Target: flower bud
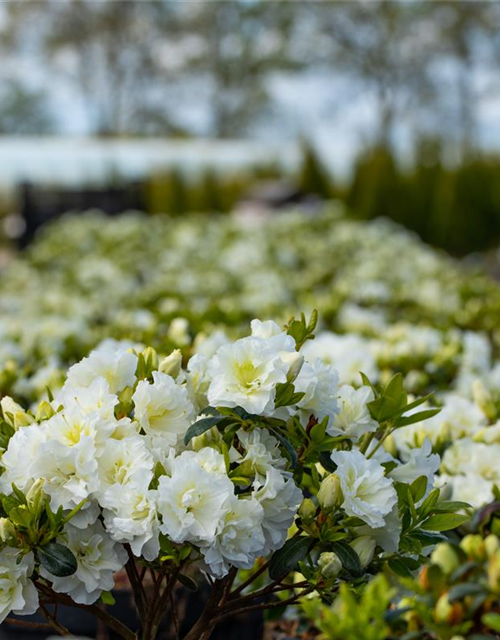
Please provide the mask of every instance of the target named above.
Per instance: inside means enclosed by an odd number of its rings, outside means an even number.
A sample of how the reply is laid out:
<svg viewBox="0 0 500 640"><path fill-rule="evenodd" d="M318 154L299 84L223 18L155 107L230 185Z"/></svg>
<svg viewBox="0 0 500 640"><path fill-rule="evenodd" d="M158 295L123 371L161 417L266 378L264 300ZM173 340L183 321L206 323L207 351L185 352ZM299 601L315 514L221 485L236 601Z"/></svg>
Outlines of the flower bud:
<svg viewBox="0 0 500 640"><path fill-rule="evenodd" d="M160 362L159 367L159 371L169 375L175 379L179 374L181 369L182 361L182 354L179 349L175 349L170 355L166 357Z"/></svg>
<svg viewBox="0 0 500 640"><path fill-rule="evenodd" d="M488 558L492 557L500 548L500 541L498 537L493 534L489 534L484 540L484 544L486 552Z"/></svg>
<svg viewBox="0 0 500 640"><path fill-rule="evenodd" d="M340 506L343 501L343 496L339 477L335 474L330 474L321 483L317 496L319 504L323 512L328 513L334 511L336 507Z"/></svg>
<svg viewBox="0 0 500 640"><path fill-rule="evenodd" d="M282 361L286 363L289 367L287 375L287 381L292 382L296 379L301 369L304 362L304 356L297 352L281 352L280 355Z"/></svg>
<svg viewBox="0 0 500 640"><path fill-rule="evenodd" d="M496 408L490 393L481 380L476 380L472 386L473 400L491 422L495 421L497 414Z"/></svg>
<svg viewBox="0 0 500 640"><path fill-rule="evenodd" d="M26 500L29 507L32 508L38 503L43 495L43 487L45 483L45 478L38 478L33 484L26 494Z"/></svg>
<svg viewBox="0 0 500 640"><path fill-rule="evenodd" d="M487 569L488 579L488 585L491 591L497 594L500 592L500 551L498 551L491 556L489 560Z"/></svg>
<svg viewBox="0 0 500 640"><path fill-rule="evenodd" d="M175 344L182 346L188 345L191 341L188 330L189 326L188 320L185 318L179 317L173 319L170 324L167 334L169 339Z"/></svg>
<svg viewBox="0 0 500 640"><path fill-rule="evenodd" d="M8 543L16 538L16 531L14 526L10 520L6 518L0 518L0 541L3 543Z"/></svg>
<svg viewBox="0 0 500 640"><path fill-rule="evenodd" d="M215 426L210 429L206 431L202 434L191 439L191 446L194 451L198 451L208 446L211 446L220 442L221 436L219 431L216 426Z"/></svg>
<svg viewBox="0 0 500 640"><path fill-rule="evenodd" d="M319 556L318 563L318 568L322 576L327 579L333 579L338 575L342 568L342 564L340 560L337 555L333 552L324 552Z"/></svg>
<svg viewBox="0 0 500 640"><path fill-rule="evenodd" d="M369 536L360 536L351 542L350 545L354 550L359 557L362 569L365 569L369 565L373 558L374 552L376 545L376 541Z"/></svg>
<svg viewBox="0 0 500 640"><path fill-rule="evenodd" d="M442 542L437 545L432 553L430 558L432 563L439 566L443 573L447 575L451 574L456 569L460 566L460 560L453 546L446 542Z"/></svg>
<svg viewBox="0 0 500 640"><path fill-rule="evenodd" d="M36 421L39 422L45 421L55 415L55 411L51 404L45 400L42 400L38 406L36 412Z"/></svg>
<svg viewBox="0 0 500 640"><path fill-rule="evenodd" d="M5 396L0 401L0 403L4 419L10 426L17 430L18 428L32 424L34 420L31 416L24 411L24 409L9 396Z"/></svg>
<svg viewBox="0 0 500 640"><path fill-rule="evenodd" d="M154 371L158 369L158 356L156 350L151 347L147 347L142 353L144 360L146 364L147 371L147 375L149 375Z"/></svg>
<svg viewBox="0 0 500 640"><path fill-rule="evenodd" d="M316 507L313 501L309 498L304 498L298 510L298 514L302 521L306 525L311 524L314 520L316 516Z"/></svg>
<svg viewBox="0 0 500 640"><path fill-rule="evenodd" d="M444 593L439 599L436 605L434 612L434 617L437 623L449 623L453 616L453 605L449 601L447 593Z"/></svg>
<svg viewBox="0 0 500 640"><path fill-rule="evenodd" d="M480 562L484 562L486 559L486 550L485 546L484 541L481 535L477 534L468 534L461 540L460 545L462 549L472 560Z"/></svg>

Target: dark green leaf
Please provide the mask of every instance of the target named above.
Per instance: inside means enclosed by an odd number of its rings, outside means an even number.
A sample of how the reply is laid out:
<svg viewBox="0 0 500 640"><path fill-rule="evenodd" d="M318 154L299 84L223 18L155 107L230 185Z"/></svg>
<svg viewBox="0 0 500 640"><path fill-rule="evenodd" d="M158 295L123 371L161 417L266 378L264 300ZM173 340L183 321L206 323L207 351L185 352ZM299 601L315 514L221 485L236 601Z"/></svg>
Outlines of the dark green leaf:
<svg viewBox="0 0 500 640"><path fill-rule="evenodd" d="M193 592L197 591L198 587L195 581L190 577L184 574L178 574L177 578L178 578L179 582L188 589Z"/></svg>
<svg viewBox="0 0 500 640"><path fill-rule="evenodd" d="M57 577L66 577L74 574L77 569L77 561L74 555L68 548L61 544L56 542L52 542L39 549L38 552L40 562L47 571Z"/></svg>
<svg viewBox="0 0 500 640"><path fill-rule="evenodd" d="M389 568L397 575L401 577L412 577L412 573L409 567L398 558L394 558L388 561Z"/></svg>
<svg viewBox="0 0 500 640"><path fill-rule="evenodd" d="M339 558L345 570L347 571L356 577L360 577L363 572L361 566L359 557L355 551L350 545L343 541L337 541L332 543L331 547Z"/></svg>
<svg viewBox="0 0 500 640"><path fill-rule="evenodd" d="M271 559L269 567L269 576L274 580L297 568L299 562L306 557L313 542L310 538L304 537L296 537L286 541L283 547L274 553Z"/></svg>
<svg viewBox="0 0 500 640"><path fill-rule="evenodd" d="M291 442L276 430L274 429L269 429L272 433L279 441L284 448L287 456L289 458L292 468L296 466L298 460L297 453L294 447Z"/></svg>
<svg viewBox="0 0 500 640"><path fill-rule="evenodd" d="M227 417L220 415L200 419L196 422L190 426L185 435L184 439L184 443L187 445L193 437L201 435L213 427L218 425L226 421L227 424L231 421Z"/></svg>

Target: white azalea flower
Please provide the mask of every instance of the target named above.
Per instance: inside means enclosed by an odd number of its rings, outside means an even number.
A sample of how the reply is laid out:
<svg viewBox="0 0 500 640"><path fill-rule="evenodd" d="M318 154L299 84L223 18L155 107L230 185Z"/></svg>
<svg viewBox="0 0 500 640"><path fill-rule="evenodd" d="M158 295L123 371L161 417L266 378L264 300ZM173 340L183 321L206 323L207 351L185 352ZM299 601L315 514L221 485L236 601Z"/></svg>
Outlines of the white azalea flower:
<svg viewBox="0 0 500 640"><path fill-rule="evenodd" d="M469 473L466 475L461 475L449 476L443 473L439 478L439 485L451 488L451 494L450 499L460 501L470 504L473 508L477 509L494 501L493 484L492 482L475 473Z"/></svg>
<svg viewBox="0 0 500 640"><path fill-rule="evenodd" d="M208 359L205 355L199 354L195 354L189 359L187 366L187 387L192 401L199 412L208 406L207 394L210 382L208 374Z"/></svg>
<svg viewBox="0 0 500 640"><path fill-rule="evenodd" d="M374 539L377 544L385 551L389 553L394 553L398 551L400 537L402 529L402 524L398 512L397 503L388 514L384 518L384 524L379 527L373 528L368 525L364 525L355 530L361 535L367 535Z"/></svg>
<svg viewBox="0 0 500 640"><path fill-rule="evenodd" d="M366 404L374 399L373 391L369 386L362 386L356 389L349 385L344 385L340 387L338 394L339 398L339 411L334 417L327 429L327 433L331 436L346 436L357 439L366 433L377 431L378 423L372 419Z"/></svg>
<svg viewBox="0 0 500 640"><path fill-rule="evenodd" d="M52 404L57 411L58 406L63 406L66 411L76 407L84 415L97 413L102 420L110 420L114 419L114 408L118 402L118 398L116 394L110 392L109 383L104 377L97 377L91 382L89 386L77 387L67 383L56 396Z"/></svg>
<svg viewBox="0 0 500 640"><path fill-rule="evenodd" d="M289 367L280 356L280 351L275 348L270 341L251 336L241 339L230 345L223 345L209 362L208 371L211 380L208 392L208 398L210 406L233 407L240 406L250 413L261 415L269 415L273 412L277 384L286 382Z"/></svg>
<svg viewBox="0 0 500 640"><path fill-rule="evenodd" d="M99 488L96 495L103 495L111 486L118 485L123 487L130 486L146 491L153 477L154 459L145 444L144 439L137 435L117 440L108 440L98 460L98 470Z"/></svg>
<svg viewBox="0 0 500 640"><path fill-rule="evenodd" d="M372 383L379 379L379 371L374 357L372 353L370 341L354 334L340 335L325 331L317 334L314 340L306 341L301 350L308 362L312 362L318 357L328 364L333 365L339 374L340 384L361 384L362 382L359 372L365 373Z"/></svg>
<svg viewBox="0 0 500 640"><path fill-rule="evenodd" d="M39 447L38 454L30 467L34 478L45 478L44 491L51 499L51 507L54 511L61 506L65 509L74 509L81 501L90 497L97 487L98 482L96 453L92 438L84 434L76 445L69 447L55 440L50 440L44 443Z"/></svg>
<svg viewBox="0 0 500 640"><path fill-rule="evenodd" d="M265 545L265 539L261 524L264 517L263 508L255 498L245 498L239 499L233 495L229 502L228 508L220 524L214 540L209 545L202 547L202 552L211 574L218 578L224 577L232 566L244 569L249 569L253 566L255 559L261 555Z"/></svg>
<svg viewBox="0 0 500 640"><path fill-rule="evenodd" d="M147 561L156 560L159 550L159 527L156 504L157 492L152 490L145 491L129 485L125 487L119 484L113 484L99 500L103 509L104 523L106 530L113 540L124 543L129 543L134 554L139 558L142 554Z"/></svg>
<svg viewBox="0 0 500 640"><path fill-rule="evenodd" d="M384 526L384 518L397 502L397 495L391 480L385 477L385 470L378 462L372 459L368 459L359 451L355 449L351 451L334 451L330 457L337 466L336 473L339 477L343 494L343 500L342 507L348 515L358 517L373 528L378 528Z"/></svg>
<svg viewBox="0 0 500 640"><path fill-rule="evenodd" d="M268 430L256 428L248 432L242 429L237 432L237 436L245 451L244 455L237 462L243 465L254 473L256 482L263 484L268 470L273 468L278 469L284 469L287 462L285 458L281 455L278 440L271 435Z"/></svg>
<svg viewBox="0 0 500 640"><path fill-rule="evenodd" d="M329 425L338 412L338 372L331 366L322 362L319 358L310 363L304 363L294 383L295 392L302 392L306 395L299 401L297 406L301 409L305 420L312 414L320 421L327 417L329 418Z"/></svg>
<svg viewBox="0 0 500 640"><path fill-rule="evenodd" d="M107 381L110 393L118 393L128 386L132 386L135 381L135 373L137 366L137 356L123 347L112 345L99 348L94 351L87 357L69 368L67 380L68 384L77 387L89 387L96 378L102 377Z"/></svg>
<svg viewBox="0 0 500 640"><path fill-rule="evenodd" d="M234 485L228 477L219 473L212 473L202 466L193 452L184 452L172 461L170 467L171 476L160 476L158 491L158 510L162 518L161 531L166 534L175 542L193 541L212 542L228 508L230 499L234 492ZM203 454L203 449L199 453Z"/></svg>
<svg viewBox="0 0 500 640"><path fill-rule="evenodd" d="M136 419L147 434L156 438L161 438L165 443L174 447L194 421L196 412L189 398L186 388L178 385L172 377L156 370L153 374L153 384L146 380L141 380L138 384L132 399L134 403Z"/></svg>
<svg viewBox="0 0 500 640"><path fill-rule="evenodd" d="M435 474L438 470L441 462L438 454L432 454L432 445L429 439L425 439L424 443L421 447L410 450L408 461L398 466L390 472L389 476L398 482L410 484L420 476L425 476L427 479L427 486L426 495L432 490L435 476Z"/></svg>
<svg viewBox="0 0 500 640"><path fill-rule="evenodd" d="M54 591L67 594L77 603L89 605L95 602L100 596L102 592L111 590L114 586L113 574L123 568L128 559L128 555L123 546L113 541L106 532L99 521L83 530L76 528L70 524L66 525L63 538L59 541L66 545L73 553L77 561L77 571L68 577L55 577L42 566L41 571L41 576L51 581Z"/></svg>
<svg viewBox="0 0 500 640"><path fill-rule="evenodd" d="M12 612L18 615L29 615L35 613L38 608L38 593L36 588L30 578L34 569L34 558L31 552L23 556L21 562L18 564L19 554L19 550L8 547L0 551L0 624Z"/></svg>
<svg viewBox="0 0 500 640"><path fill-rule="evenodd" d="M262 522L262 526L265 539L265 545L261 555L263 555L280 548L286 540L289 528L292 524L303 497L302 491L297 487L291 478L287 479L277 469L268 469L265 483L252 494L258 500L264 511L264 518Z"/></svg>
<svg viewBox="0 0 500 640"><path fill-rule="evenodd" d="M12 482L21 490L25 491L30 487L33 481L34 477L32 470L32 464L37 459L40 448L46 440L46 431L37 424L35 424L18 429L10 439L7 450L2 455L0 463L4 469L4 473L0 477L0 492L7 494L12 493Z"/></svg>

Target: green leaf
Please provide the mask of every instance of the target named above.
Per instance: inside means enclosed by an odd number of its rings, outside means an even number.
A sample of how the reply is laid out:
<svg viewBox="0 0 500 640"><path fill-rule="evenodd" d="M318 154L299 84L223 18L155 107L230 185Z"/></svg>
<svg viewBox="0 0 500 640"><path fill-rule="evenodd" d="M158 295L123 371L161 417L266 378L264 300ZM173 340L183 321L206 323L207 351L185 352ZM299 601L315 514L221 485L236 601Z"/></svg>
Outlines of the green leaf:
<svg viewBox="0 0 500 640"><path fill-rule="evenodd" d="M436 488L431 491L418 510L420 515L424 516L432 510L434 506L437 502L440 496L440 488Z"/></svg>
<svg viewBox="0 0 500 640"><path fill-rule="evenodd" d="M396 373L391 379L384 389L383 395L392 399L402 406L406 405L406 393L404 389L403 379L403 375L400 373ZM404 402L400 401L404 398Z"/></svg>
<svg viewBox="0 0 500 640"><path fill-rule="evenodd" d="M469 510L472 508L471 505L465 502L447 500L443 500L436 503L432 510L435 512L443 513L450 512L454 512L458 511L462 509Z"/></svg>
<svg viewBox="0 0 500 640"><path fill-rule="evenodd" d="M420 530L416 530L411 533L408 537L413 538L417 540L421 543L423 547L429 546L433 546L447 539L444 535L437 533L432 533Z"/></svg>
<svg viewBox="0 0 500 640"><path fill-rule="evenodd" d="M411 483L410 487L410 491L413 499L416 504L424 497L427 487L427 476L421 476Z"/></svg>
<svg viewBox="0 0 500 640"><path fill-rule="evenodd" d="M282 435L276 430L271 428L270 430L275 437L277 438L284 448L287 456L289 458L292 468L296 466L298 459L297 453L294 447L290 441Z"/></svg>
<svg viewBox="0 0 500 640"><path fill-rule="evenodd" d="M436 409L432 409L426 410L412 414L409 416L404 416L397 420L397 428L410 425L415 423L424 421L438 414L442 410L438 408Z"/></svg>
<svg viewBox="0 0 500 640"><path fill-rule="evenodd" d="M491 629L495 631L500 632L500 614L492 612L486 613L481 617L481 622Z"/></svg>
<svg viewBox="0 0 500 640"><path fill-rule="evenodd" d="M114 597L110 591L103 591L101 594L100 598L102 603L111 606L117 603Z"/></svg>
<svg viewBox="0 0 500 640"><path fill-rule="evenodd" d="M461 600L468 596L481 594L485 593L485 588L481 585L477 583L462 583L451 588L448 594L448 599L450 603L456 601Z"/></svg>
<svg viewBox="0 0 500 640"><path fill-rule="evenodd" d="M58 577L66 577L74 574L77 569L77 561L74 555L68 548L61 544L56 542L52 542L39 549L38 554L41 565L51 574Z"/></svg>
<svg viewBox="0 0 500 640"><path fill-rule="evenodd" d="M406 578L408 577L412 578L412 573L409 567L398 558L393 558L388 561L388 566L397 576Z"/></svg>
<svg viewBox="0 0 500 640"><path fill-rule="evenodd" d="M282 548L275 552L272 557L269 566L269 576L274 580L297 568L299 562L305 558L308 553L313 541L309 538L301 536L287 540Z"/></svg>
<svg viewBox="0 0 500 640"><path fill-rule="evenodd" d="M187 431L184 438L184 443L187 445L193 437L201 435L213 427L218 425L224 421L229 424L230 420L226 417L219 414L220 415L200 419L190 426Z"/></svg>
<svg viewBox="0 0 500 640"><path fill-rule="evenodd" d="M417 399L409 404L405 405L404 409L404 413L405 413L419 406L420 406L429 400L433 395L434 394L430 393Z"/></svg>
<svg viewBox="0 0 500 640"><path fill-rule="evenodd" d="M276 408L298 404L297 403L304 397L305 393L303 392L296 392L293 384L289 382L285 383L279 383L276 387L275 409Z"/></svg>
<svg viewBox="0 0 500 640"><path fill-rule="evenodd" d="M198 590L198 587L195 581L190 577L184 574L178 574L177 578L181 584L191 591L194 592Z"/></svg>
<svg viewBox="0 0 500 640"><path fill-rule="evenodd" d="M369 379L364 373L360 371L359 374L362 380L363 385L371 387L375 394L375 398L378 395L374 392L376 391L373 385Z"/></svg>
<svg viewBox="0 0 500 640"><path fill-rule="evenodd" d="M470 519L469 515L456 514L452 513L441 513L430 516L421 526L424 529L428 531L446 531L454 529L465 523Z"/></svg>
<svg viewBox="0 0 500 640"><path fill-rule="evenodd" d="M332 543L331 547L339 558L345 570L347 571L356 577L360 577L363 573L359 557L352 547L344 541L337 541Z"/></svg>

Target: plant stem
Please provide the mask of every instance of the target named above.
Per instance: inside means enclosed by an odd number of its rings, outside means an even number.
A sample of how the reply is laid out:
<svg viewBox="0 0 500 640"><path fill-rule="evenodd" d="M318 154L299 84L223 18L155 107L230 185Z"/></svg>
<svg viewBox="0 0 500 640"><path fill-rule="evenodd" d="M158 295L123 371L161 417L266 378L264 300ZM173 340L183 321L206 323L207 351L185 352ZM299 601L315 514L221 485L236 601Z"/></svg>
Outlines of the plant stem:
<svg viewBox="0 0 500 640"><path fill-rule="evenodd" d="M9 624L27 628L30 629L49 629L53 627L48 623L39 623L27 621L19 620L14 618L6 617L5 622Z"/></svg>
<svg viewBox="0 0 500 640"><path fill-rule="evenodd" d="M53 591L48 586L38 583L36 586L48 597L48 603L61 604L75 608L84 610L90 613L103 622L125 640L137 640L137 635L125 625L106 611L95 604L91 605L87 605L76 603L68 596L64 594L60 594Z"/></svg>

